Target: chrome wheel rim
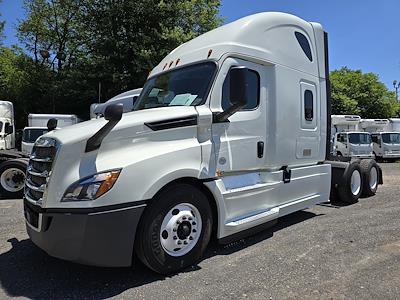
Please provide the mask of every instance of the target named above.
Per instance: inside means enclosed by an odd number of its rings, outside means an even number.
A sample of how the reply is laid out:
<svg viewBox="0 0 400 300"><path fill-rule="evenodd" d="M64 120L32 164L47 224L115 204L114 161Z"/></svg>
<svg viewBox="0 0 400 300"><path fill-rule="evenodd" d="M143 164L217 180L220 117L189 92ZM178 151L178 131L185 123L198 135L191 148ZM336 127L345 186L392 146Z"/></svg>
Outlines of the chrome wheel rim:
<svg viewBox="0 0 400 300"><path fill-rule="evenodd" d="M351 191L353 195L358 195L361 189L361 175L359 171L358 170L354 170L351 177Z"/></svg>
<svg viewBox="0 0 400 300"><path fill-rule="evenodd" d="M9 168L4 171L1 175L0 179L1 185L6 191L11 192L17 192L23 189L24 187L25 177L25 173L19 169L17 168Z"/></svg>
<svg viewBox="0 0 400 300"><path fill-rule="evenodd" d="M375 189L377 185L378 179L378 173L376 168L374 167L372 167L370 171L369 181L369 185L371 189Z"/></svg>
<svg viewBox="0 0 400 300"><path fill-rule="evenodd" d="M202 228L202 221L201 216L198 210L194 205L187 203L182 203L173 207L164 217L160 230L160 237L161 245L165 252L174 257L183 256L192 250L198 242Z"/></svg>

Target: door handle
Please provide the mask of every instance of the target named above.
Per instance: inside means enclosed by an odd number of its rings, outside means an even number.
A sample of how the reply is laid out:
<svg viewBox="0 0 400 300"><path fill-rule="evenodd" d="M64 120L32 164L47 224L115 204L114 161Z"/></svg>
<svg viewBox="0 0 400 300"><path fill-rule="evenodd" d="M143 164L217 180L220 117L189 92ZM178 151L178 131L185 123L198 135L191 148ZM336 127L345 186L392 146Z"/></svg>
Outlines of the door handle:
<svg viewBox="0 0 400 300"><path fill-rule="evenodd" d="M257 154L258 158L262 158L264 154L264 142L260 141L257 144Z"/></svg>

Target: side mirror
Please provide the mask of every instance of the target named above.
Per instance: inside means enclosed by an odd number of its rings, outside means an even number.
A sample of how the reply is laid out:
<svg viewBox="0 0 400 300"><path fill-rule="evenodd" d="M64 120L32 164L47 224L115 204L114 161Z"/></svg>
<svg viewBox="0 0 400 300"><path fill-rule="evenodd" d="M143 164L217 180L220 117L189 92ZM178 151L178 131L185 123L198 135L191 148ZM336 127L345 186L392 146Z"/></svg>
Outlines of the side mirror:
<svg viewBox="0 0 400 300"><path fill-rule="evenodd" d="M9 135L13 133L13 126L9 123L5 123L5 135Z"/></svg>
<svg viewBox="0 0 400 300"><path fill-rule="evenodd" d="M112 104L107 106L104 112L104 118L109 121L92 136L88 140L86 146L85 152L90 152L95 150L99 148L103 140L108 134L117 124L121 120L123 112L123 104Z"/></svg>
<svg viewBox="0 0 400 300"><path fill-rule="evenodd" d="M120 120L121 120L123 112L123 104L111 104L106 107L104 114L105 119L109 121L112 121L117 122Z"/></svg>
<svg viewBox="0 0 400 300"><path fill-rule="evenodd" d="M47 125L48 131L51 131L57 128L57 126L58 120L54 118L52 118L48 120Z"/></svg>
<svg viewBox="0 0 400 300"><path fill-rule="evenodd" d="M230 98L231 106L224 111L216 115L216 122L224 122L232 115L247 105L248 101L247 96L247 91L248 85L247 78L248 70L245 66L235 67L231 68L229 72L230 80Z"/></svg>

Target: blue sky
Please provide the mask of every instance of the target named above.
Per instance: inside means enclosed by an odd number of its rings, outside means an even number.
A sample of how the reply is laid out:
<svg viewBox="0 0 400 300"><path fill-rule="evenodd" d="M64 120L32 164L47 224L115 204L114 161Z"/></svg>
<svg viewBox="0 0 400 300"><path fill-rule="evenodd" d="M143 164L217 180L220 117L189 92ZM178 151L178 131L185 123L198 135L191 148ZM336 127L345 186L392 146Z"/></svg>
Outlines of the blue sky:
<svg viewBox="0 0 400 300"><path fill-rule="evenodd" d="M222 0L221 15L225 17L225 22L229 22L250 14L266 11L281 11L296 15L308 21L313 21L321 23L329 35L329 42L330 64L331 70L345 66L355 69L360 69L364 72L373 72L379 74L380 78L389 88L393 90L392 83L394 79L400 80L400 4L398 0L384 0L380 1L372 0L268 0ZM6 21L5 36L6 34L5 45L17 43L15 35L15 28L18 19L23 18L22 0L4 0L0 5L1 19Z"/></svg>

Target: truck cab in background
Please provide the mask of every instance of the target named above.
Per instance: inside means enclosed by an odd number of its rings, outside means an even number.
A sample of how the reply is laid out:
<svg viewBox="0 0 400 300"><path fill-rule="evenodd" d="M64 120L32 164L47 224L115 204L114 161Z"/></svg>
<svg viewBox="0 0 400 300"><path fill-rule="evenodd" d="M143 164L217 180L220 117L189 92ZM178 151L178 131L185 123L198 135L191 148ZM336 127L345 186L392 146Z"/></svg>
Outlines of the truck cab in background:
<svg viewBox="0 0 400 300"><path fill-rule="evenodd" d="M90 108L90 117L91 119L101 117L103 118L106 107L113 104L122 104L123 108L123 113L131 112L133 109L134 105L142 90L142 88L138 88L136 89L130 90L117 95L103 103L93 103Z"/></svg>
<svg viewBox="0 0 400 300"><path fill-rule="evenodd" d="M15 132L14 111L13 104L8 101L0 101L0 150L9 150L15 148Z"/></svg>
<svg viewBox="0 0 400 300"><path fill-rule="evenodd" d="M396 122L391 122L387 119L361 119L361 126L363 130L370 133L372 138L373 146L373 152L377 159L395 160L400 158L400 131L394 131L397 129ZM391 125L395 123L395 126Z"/></svg>
<svg viewBox="0 0 400 300"><path fill-rule="evenodd" d="M57 129L63 128L72 125L79 123L79 119L76 115L50 114L28 114L28 127L25 127L22 135L21 150L24 154L29 155L31 154L33 146L36 140L41 136L49 131L47 125L48 121L51 119L57 119Z"/></svg>
<svg viewBox="0 0 400 300"><path fill-rule="evenodd" d="M357 115L331 115L331 131L333 148L331 153L335 156L349 158L374 158L372 141L369 133L361 131L360 128L361 117Z"/></svg>

